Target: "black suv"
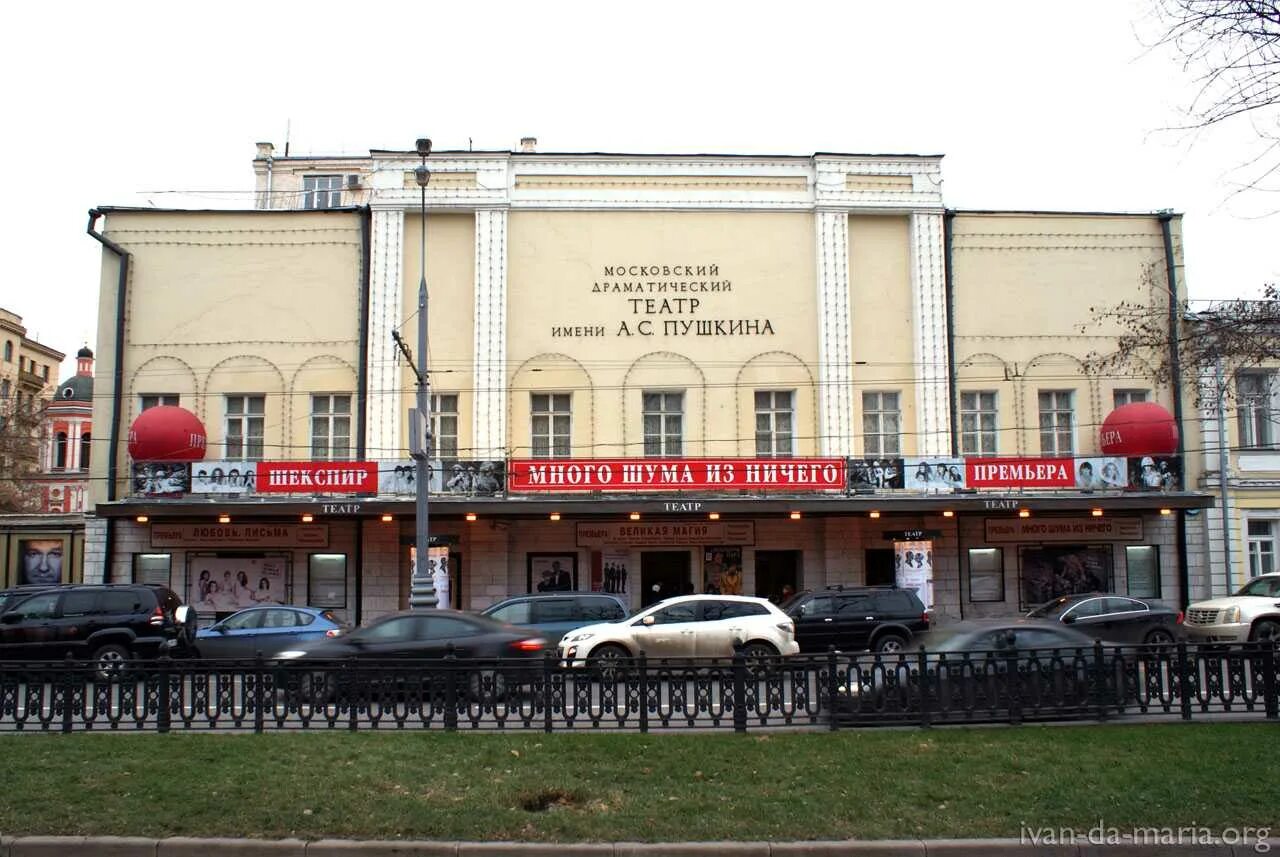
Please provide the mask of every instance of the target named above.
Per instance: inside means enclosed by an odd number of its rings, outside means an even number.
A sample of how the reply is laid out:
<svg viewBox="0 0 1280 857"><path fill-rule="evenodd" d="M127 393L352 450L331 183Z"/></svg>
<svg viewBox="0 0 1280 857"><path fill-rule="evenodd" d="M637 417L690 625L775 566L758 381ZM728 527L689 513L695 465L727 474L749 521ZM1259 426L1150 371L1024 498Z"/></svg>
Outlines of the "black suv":
<svg viewBox="0 0 1280 857"><path fill-rule="evenodd" d="M0 614L0 660L60 660L68 657L94 661L100 674L112 673L132 658L153 658L162 653L183 654L189 649L197 628L195 610L183 605L178 595L164 586L138 584L70 585L11 593Z"/></svg>
<svg viewBox="0 0 1280 857"><path fill-rule="evenodd" d="M920 599L913 590L877 587L837 587L821 590L800 592L780 606L795 622L796 638L802 652L825 652L832 646L841 651L871 650L877 652L889 653L901 651L912 637L929 629L929 615Z"/></svg>

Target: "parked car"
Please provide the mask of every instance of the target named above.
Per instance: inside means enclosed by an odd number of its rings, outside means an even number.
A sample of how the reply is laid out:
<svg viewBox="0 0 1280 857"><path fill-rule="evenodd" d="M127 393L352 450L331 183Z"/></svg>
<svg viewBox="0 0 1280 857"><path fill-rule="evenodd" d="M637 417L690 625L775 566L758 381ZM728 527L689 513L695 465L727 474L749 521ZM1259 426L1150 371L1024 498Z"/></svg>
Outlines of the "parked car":
<svg viewBox="0 0 1280 857"><path fill-rule="evenodd" d="M352 658L373 661L389 662L444 658L451 651L457 659L502 659L487 668L478 665L469 667L466 673L467 688L473 697L484 698L505 695L507 686L512 684L549 649L546 639L483 616L454 610L438 609L427 611L404 611L383 616L342 635L300 644L275 653L275 658L290 662L320 662ZM311 675L303 691L314 700L331 697L336 690L337 678L334 673L317 672ZM528 660L528 668L510 662ZM430 666L423 664L422 671L430 673Z"/></svg>
<svg viewBox="0 0 1280 857"><path fill-rule="evenodd" d="M1253 641L1264 639L1280 640L1280 573L1271 573L1255 577L1233 595L1190 604L1187 609L1185 626L1190 643L1223 643Z"/></svg>
<svg viewBox="0 0 1280 857"><path fill-rule="evenodd" d="M290 647L338 636L349 628L328 609L275 605L251 607L235 613L208 627L198 630L195 642L195 653L201 658L253 658L259 653L269 656Z"/></svg>
<svg viewBox="0 0 1280 857"><path fill-rule="evenodd" d="M155 657L162 653L187 654L196 633L197 618L194 609L183 604L175 592L163 586L139 584L81 584L38 590L24 596L12 596L0 614L0 660L61 660L67 657L94 660L100 676L114 674L130 659Z"/></svg>
<svg viewBox="0 0 1280 857"><path fill-rule="evenodd" d="M959 622L919 635L896 663L891 659L879 668L845 672L847 682L838 688L836 716L872 716L919 711L921 690L918 652L924 651L931 710L968 710L970 719L982 719L977 709L996 711L1009 702L1009 668L1017 669L1019 694L1028 707L1048 716L1088 712L1089 657L1074 657L1076 652L1092 653L1095 639L1057 621L1024 619Z"/></svg>
<svg viewBox="0 0 1280 857"><path fill-rule="evenodd" d="M852 587L834 586L823 590L801 591L780 606L795 622L796 638L802 652L824 652L833 646L840 651L871 651L891 653L903 650L916 635L930 630L930 616L914 590L880 587Z"/></svg>
<svg viewBox="0 0 1280 857"><path fill-rule="evenodd" d="M1170 644L1185 636L1182 629L1183 613L1158 601L1106 593L1087 593L1062 596L1031 610L1026 617L1061 622L1095 639L1120 644Z"/></svg>
<svg viewBox="0 0 1280 857"><path fill-rule="evenodd" d="M16 603L17 601L29 595L56 587L55 586L34 584L27 584L18 586L8 589L0 590L0 614L6 611L10 602Z"/></svg>
<svg viewBox="0 0 1280 857"><path fill-rule="evenodd" d="M500 622L536 630L540 636L546 637L551 645L556 646L565 633L590 624L618 621L626 618L628 611L626 604L616 595L596 593L527 594L506 599L486 608L481 614Z"/></svg>
<svg viewBox="0 0 1280 857"><path fill-rule="evenodd" d="M580 667L592 662L601 663L645 654L653 658L702 657L730 657L739 643L749 658L798 654L793 620L775 605L763 598L739 596L689 595L664 600L623 621L590 625L565 635L559 646L561 661Z"/></svg>

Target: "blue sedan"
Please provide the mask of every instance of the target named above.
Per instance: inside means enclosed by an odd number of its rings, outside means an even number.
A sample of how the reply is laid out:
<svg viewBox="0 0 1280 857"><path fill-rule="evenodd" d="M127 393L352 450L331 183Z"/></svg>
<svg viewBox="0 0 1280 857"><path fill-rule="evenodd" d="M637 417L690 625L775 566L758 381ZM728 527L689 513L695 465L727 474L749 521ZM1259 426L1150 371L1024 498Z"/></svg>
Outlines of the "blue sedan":
<svg viewBox="0 0 1280 857"><path fill-rule="evenodd" d="M269 658L281 651L296 647L299 643L312 642L341 635L348 628L330 610L308 607L273 605L248 608L235 613L209 627L197 631L195 648L200 658L254 658L258 652Z"/></svg>

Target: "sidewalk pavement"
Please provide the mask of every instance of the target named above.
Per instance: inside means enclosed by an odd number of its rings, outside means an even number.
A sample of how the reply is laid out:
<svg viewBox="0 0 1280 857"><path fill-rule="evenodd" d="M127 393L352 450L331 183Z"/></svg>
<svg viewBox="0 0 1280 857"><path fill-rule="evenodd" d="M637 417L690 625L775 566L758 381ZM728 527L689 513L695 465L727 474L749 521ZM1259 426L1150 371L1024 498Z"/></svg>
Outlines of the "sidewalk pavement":
<svg viewBox="0 0 1280 857"><path fill-rule="evenodd" d="M1170 845L1131 843L1111 845L1035 845L1015 839L758 842L602 843L450 842L446 841L264 840L224 838L58 837L0 837L0 857L223 857L441 857L677 857L944 857L1168 857L1238 857L1269 852L1269 843L1256 844Z"/></svg>

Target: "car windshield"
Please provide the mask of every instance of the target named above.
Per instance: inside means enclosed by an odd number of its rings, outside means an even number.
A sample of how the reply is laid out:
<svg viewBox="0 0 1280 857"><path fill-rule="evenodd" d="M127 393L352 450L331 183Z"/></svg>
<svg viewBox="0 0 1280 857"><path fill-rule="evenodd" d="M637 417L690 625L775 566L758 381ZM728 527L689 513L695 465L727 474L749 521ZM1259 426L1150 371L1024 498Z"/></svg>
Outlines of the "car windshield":
<svg viewBox="0 0 1280 857"><path fill-rule="evenodd" d="M1276 576L1268 576L1255 578L1240 589L1235 595L1239 596L1268 597L1280 597L1280 575Z"/></svg>
<svg viewBox="0 0 1280 857"><path fill-rule="evenodd" d="M1063 596L1041 605L1031 610L1026 616L1033 618L1058 618L1074 601L1069 596Z"/></svg>

